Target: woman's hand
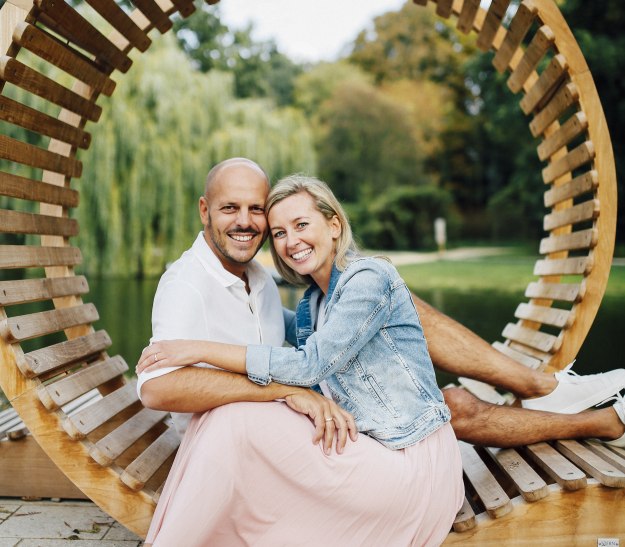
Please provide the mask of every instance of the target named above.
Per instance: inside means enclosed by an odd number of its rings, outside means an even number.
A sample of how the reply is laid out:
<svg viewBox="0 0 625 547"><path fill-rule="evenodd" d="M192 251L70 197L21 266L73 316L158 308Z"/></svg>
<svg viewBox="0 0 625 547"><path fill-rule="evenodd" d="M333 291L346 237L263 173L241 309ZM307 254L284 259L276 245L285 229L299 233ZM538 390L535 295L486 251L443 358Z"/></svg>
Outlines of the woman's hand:
<svg viewBox="0 0 625 547"><path fill-rule="evenodd" d="M315 433L313 437L313 444L318 444L323 438L323 449L328 456L331 452L332 446L335 436L337 454L341 454L346 444L348 436L352 441L356 441L358 433L355 422L352 415L344 410L333 401L310 389L303 389L285 397L287 405L292 409L310 417L315 426Z"/></svg>
<svg viewBox="0 0 625 547"><path fill-rule="evenodd" d="M137 374L144 372L151 372L166 367L193 365L202 361L202 355L199 349L202 341L186 340L170 340L156 342L144 348L136 368Z"/></svg>

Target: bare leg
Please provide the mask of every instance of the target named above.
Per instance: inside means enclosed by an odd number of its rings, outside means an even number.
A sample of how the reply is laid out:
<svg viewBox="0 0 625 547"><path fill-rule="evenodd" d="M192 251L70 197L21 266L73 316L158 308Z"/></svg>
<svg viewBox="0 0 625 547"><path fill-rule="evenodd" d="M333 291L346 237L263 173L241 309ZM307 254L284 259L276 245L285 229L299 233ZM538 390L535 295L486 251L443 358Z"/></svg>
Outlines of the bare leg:
<svg viewBox="0 0 625 547"><path fill-rule="evenodd" d="M546 395L555 389L557 382L553 375L535 371L511 359L495 349L485 341L468 329L413 295L413 299L417 308L428 344L428 348L434 365L438 368L450 373L479 380L512 392L524 399Z"/></svg>
<svg viewBox="0 0 625 547"><path fill-rule="evenodd" d="M479 445L497 447L511 447L551 440L581 438L597 438L616 439L625 433L625 427L613 408L608 408L572 414L559 414L491 404L481 401L461 388L448 388L443 391L446 403L450 408L452 416L451 424L458 439Z"/></svg>

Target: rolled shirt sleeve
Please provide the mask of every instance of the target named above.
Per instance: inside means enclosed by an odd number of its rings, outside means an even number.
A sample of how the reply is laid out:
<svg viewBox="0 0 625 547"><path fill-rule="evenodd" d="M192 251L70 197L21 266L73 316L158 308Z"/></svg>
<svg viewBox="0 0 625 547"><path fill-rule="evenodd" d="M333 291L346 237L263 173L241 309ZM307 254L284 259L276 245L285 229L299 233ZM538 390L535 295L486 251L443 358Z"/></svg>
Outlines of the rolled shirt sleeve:
<svg viewBox="0 0 625 547"><path fill-rule="evenodd" d="M348 268L342 275L336 290L340 294L326 317L326 322L320 330L312 334L303 345L298 348L275 347L254 345L248 346L246 354L246 369L250 380L261 385L266 385L273 381L287 385L313 386L347 365L373 337L377 335L388 321L390 315L392 286L390 278L383 268L372 262L353 269Z"/></svg>

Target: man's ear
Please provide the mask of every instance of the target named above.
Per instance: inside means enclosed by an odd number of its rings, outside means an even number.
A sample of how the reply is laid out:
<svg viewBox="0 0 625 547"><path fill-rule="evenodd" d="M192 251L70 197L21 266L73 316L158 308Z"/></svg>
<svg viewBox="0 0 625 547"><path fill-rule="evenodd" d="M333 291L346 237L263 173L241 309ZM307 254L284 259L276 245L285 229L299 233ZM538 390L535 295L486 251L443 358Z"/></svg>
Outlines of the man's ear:
<svg viewBox="0 0 625 547"><path fill-rule="evenodd" d="M209 210L208 202L205 196L200 196L198 204L200 217L203 225L205 226L208 224L209 214L208 210Z"/></svg>

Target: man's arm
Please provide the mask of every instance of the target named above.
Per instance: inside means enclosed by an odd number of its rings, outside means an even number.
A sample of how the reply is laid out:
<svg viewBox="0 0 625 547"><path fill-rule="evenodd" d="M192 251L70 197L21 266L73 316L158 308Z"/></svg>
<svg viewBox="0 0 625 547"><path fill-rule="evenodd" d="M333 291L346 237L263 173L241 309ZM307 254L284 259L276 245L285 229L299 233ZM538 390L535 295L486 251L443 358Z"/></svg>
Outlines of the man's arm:
<svg viewBox="0 0 625 547"><path fill-rule="evenodd" d="M273 384L269 386L259 386L249 380L246 376L212 368L184 367L168 374L149 379L141 386L141 398L144 406L155 409L186 413L203 412L225 404L242 401L255 402L263 402L286 398L289 395L299 392L300 388L278 384Z"/></svg>

